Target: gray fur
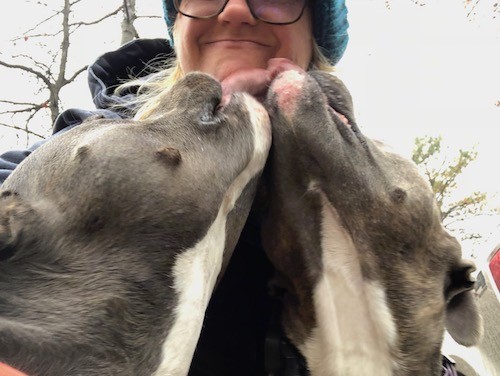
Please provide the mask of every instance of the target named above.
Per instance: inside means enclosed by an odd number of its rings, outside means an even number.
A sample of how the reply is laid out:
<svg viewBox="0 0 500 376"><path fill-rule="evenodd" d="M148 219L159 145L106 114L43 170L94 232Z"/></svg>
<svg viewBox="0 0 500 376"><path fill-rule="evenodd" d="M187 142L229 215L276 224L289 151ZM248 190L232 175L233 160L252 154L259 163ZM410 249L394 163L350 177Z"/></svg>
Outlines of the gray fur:
<svg viewBox="0 0 500 376"><path fill-rule="evenodd" d="M267 104L273 126L273 147L271 151L267 179L267 196L270 203L263 229L264 248L278 272L277 281L285 289L282 321L286 332L294 344L299 346L307 340L316 324L312 293L322 271L321 226L321 194L325 196L339 214L342 224L353 240L361 265L363 279L376 281L384 287L390 311L395 320L398 341L391 358L400 368L394 370L394 375L440 375L440 350L445 326L459 343L470 345L478 342L481 332L481 320L471 291L473 284L470 276L473 266L462 259L459 243L447 233L441 223L439 211L429 184L419 174L414 163L388 151L362 134L356 124L350 94L340 80L326 73L315 72L305 76L301 92L286 103L298 106L293 115L281 108L277 99L279 94L276 83L287 78L286 74L277 78L268 95ZM335 111L348 118L350 127L343 123Z"/></svg>
<svg viewBox="0 0 500 376"><path fill-rule="evenodd" d="M151 375L159 365L161 346L172 324L171 317L177 302L170 272L176 257L203 237L216 216L224 194L235 178L248 164L253 152L253 128L262 124L252 124L242 94L234 94L226 108L217 109L221 99L221 88L218 82L204 74L190 74L162 96L160 105L149 121L113 120L91 120L43 145L21 164L4 183L0 199L0 360L31 375L44 376L90 375L111 376L136 376ZM228 236L223 263L229 259L249 211L255 190L256 179L252 180L236 204L236 215L231 214L226 229Z"/></svg>

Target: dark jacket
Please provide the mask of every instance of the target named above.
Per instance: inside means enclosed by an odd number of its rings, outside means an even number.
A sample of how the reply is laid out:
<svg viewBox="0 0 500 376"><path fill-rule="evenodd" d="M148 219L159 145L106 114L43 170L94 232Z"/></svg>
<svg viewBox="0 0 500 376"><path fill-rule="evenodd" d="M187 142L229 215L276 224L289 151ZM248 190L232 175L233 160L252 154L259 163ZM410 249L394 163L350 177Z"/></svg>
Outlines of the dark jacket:
<svg viewBox="0 0 500 376"><path fill-rule="evenodd" d="M190 375L195 376L207 375L220 376L244 376L264 375L264 347L271 307L271 301L267 292L267 283L272 270L262 250L257 222L253 214L245 228L223 279L214 293L206 313L206 319L192 365ZM88 68L88 82L96 109L92 110L70 109L63 112L57 119L53 128L53 138L77 125L90 116L99 115L108 118L122 118L127 116L126 111L120 112L109 108L114 105L126 102L135 95L136 87L120 98L113 94L113 89L131 76L150 74L147 63L158 56L167 56L172 53L167 41L163 39L135 40L115 51L107 53L100 57ZM4 181L16 166L44 141L40 141L27 150L11 151L0 156L0 184ZM134 175L141 171L133 171Z"/></svg>
<svg viewBox="0 0 500 376"><path fill-rule="evenodd" d="M129 101L135 94L133 90L120 97L113 94L114 88L118 85L131 77L140 73L144 75L151 73L147 68L146 63L154 58L162 55L166 56L172 53L166 39L149 39L147 40L137 40L123 46L119 49L105 54L98 58L88 69L88 83L96 109L92 110L70 109L65 111L57 118L53 127L53 137L78 125L89 117L97 115L107 118L121 118L126 117L125 111L121 113L110 109L111 106ZM35 143L30 149L10 151L0 155L0 184L4 182L7 177L17 165L33 151L47 140Z"/></svg>

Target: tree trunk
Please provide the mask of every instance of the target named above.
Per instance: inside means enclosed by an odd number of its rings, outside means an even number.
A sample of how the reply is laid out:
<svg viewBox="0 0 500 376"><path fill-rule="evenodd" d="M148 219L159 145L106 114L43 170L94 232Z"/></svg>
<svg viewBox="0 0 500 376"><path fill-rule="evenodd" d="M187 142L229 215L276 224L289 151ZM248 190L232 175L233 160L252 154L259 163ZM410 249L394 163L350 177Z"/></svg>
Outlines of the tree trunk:
<svg viewBox="0 0 500 376"><path fill-rule="evenodd" d="M123 0L123 17L121 25L122 33L121 43L122 45L134 39L139 37L136 29L134 26L134 22L137 18L136 13L136 5L135 7L136 1L134 0Z"/></svg>

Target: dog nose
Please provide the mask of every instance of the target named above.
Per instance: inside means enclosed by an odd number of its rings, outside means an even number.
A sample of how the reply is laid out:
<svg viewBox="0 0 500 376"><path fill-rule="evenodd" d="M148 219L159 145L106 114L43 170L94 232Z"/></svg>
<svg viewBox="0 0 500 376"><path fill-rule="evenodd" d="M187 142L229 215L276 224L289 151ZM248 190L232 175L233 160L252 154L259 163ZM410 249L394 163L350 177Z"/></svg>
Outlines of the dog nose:
<svg viewBox="0 0 500 376"><path fill-rule="evenodd" d="M169 94L169 100L170 104L173 108L187 110L201 107L206 108L207 106L213 109L217 107L221 101L222 95L222 90L221 85L215 78L203 73L196 72L188 74L173 86Z"/></svg>

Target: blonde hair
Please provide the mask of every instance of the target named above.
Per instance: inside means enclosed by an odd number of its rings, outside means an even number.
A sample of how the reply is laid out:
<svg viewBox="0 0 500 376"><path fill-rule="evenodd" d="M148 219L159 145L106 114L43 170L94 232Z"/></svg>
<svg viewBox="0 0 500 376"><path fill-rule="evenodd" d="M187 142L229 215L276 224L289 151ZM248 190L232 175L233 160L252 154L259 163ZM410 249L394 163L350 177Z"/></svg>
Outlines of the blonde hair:
<svg viewBox="0 0 500 376"><path fill-rule="evenodd" d="M161 97L161 93L167 91L181 78L185 75L175 57L172 57L164 62L163 67L156 72L150 75L146 81L137 79L132 80L119 86L115 90L115 94L119 95L128 89L133 86L139 86L136 99L133 100L132 107L137 109L134 115L134 119L139 120L145 120L153 113L159 104ZM313 39L313 48L311 62L308 70L318 70L332 72L336 69L324 55L317 43ZM174 36L175 34L175 26L174 28Z"/></svg>

